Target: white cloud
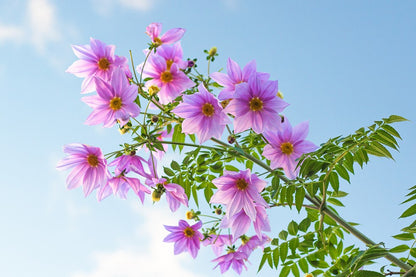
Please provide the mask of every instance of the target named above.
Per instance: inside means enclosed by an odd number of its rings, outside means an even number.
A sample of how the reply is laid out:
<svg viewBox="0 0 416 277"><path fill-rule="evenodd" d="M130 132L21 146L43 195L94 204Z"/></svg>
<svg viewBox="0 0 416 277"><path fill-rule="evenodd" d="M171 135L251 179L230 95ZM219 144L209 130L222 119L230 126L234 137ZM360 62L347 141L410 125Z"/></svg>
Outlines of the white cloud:
<svg viewBox="0 0 416 277"><path fill-rule="evenodd" d="M120 5L124 7L125 8L143 12L148 11L152 9L156 1L157 0L92 0L92 2L93 6L98 13L102 15L107 15L116 7Z"/></svg>
<svg viewBox="0 0 416 277"><path fill-rule="evenodd" d="M57 42L60 38L60 34L58 30L58 22L56 19L56 14L55 7L47 0L29 0L27 7L27 15L28 21L26 26L32 43L39 51L44 51L46 46L50 42Z"/></svg>
<svg viewBox="0 0 416 277"><path fill-rule="evenodd" d="M168 244L163 242L163 238L167 235L167 231L163 228L162 223L169 225L176 225L178 221L177 216L171 214L161 207L156 208L152 207L143 207L137 208L137 202L134 202L133 209L139 213L142 223L137 228L137 238L141 238L142 242L133 244L136 247L128 246L109 252L100 252L92 254L92 258L95 263L95 268L89 272L77 272L70 277L135 277L139 276L148 277L162 277L166 276L175 277L200 277L204 276L190 270L187 265L195 261L186 253L176 256L173 255L173 244Z"/></svg>
<svg viewBox="0 0 416 277"><path fill-rule="evenodd" d="M4 25L0 23L0 43L7 41L20 42L21 42L24 36L24 29L18 26L8 25Z"/></svg>

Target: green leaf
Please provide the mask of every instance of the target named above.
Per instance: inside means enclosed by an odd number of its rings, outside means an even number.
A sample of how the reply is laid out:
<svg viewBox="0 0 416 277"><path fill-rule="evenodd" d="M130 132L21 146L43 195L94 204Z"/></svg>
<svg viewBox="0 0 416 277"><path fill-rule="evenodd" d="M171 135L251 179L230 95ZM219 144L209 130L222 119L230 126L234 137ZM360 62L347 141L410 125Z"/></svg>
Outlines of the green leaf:
<svg viewBox="0 0 416 277"><path fill-rule="evenodd" d="M415 214L416 214L416 204L413 205L409 208L406 210L405 211L400 217L401 218L403 218L411 216Z"/></svg>
<svg viewBox="0 0 416 277"><path fill-rule="evenodd" d="M299 213L302 208L303 203L305 196L305 191L304 187L300 187L296 189L295 200L296 209L297 209Z"/></svg>
<svg viewBox="0 0 416 277"><path fill-rule="evenodd" d="M385 277L385 275L378 272L372 271L362 270L360 270L356 272L353 276L354 277Z"/></svg>
<svg viewBox="0 0 416 277"><path fill-rule="evenodd" d="M389 125L382 125L381 128L388 132L390 134L400 139L401 139L401 137L399 133L392 127Z"/></svg>
<svg viewBox="0 0 416 277"><path fill-rule="evenodd" d="M172 161L170 165L172 169L179 171L180 171L180 166L176 161Z"/></svg>
<svg viewBox="0 0 416 277"><path fill-rule="evenodd" d="M329 175L329 181L331 185L334 190L334 191L338 191L339 189L339 181L338 174L336 174L336 173L332 171Z"/></svg>
<svg viewBox="0 0 416 277"><path fill-rule="evenodd" d="M239 169L231 165L225 165L225 170L239 172Z"/></svg>
<svg viewBox="0 0 416 277"><path fill-rule="evenodd" d="M173 142L184 143L185 141L185 134L182 133L182 129L180 124L176 124L174 128L174 131L172 136L172 140ZM173 150L177 149L176 148L176 146L174 143L172 146ZM182 150L183 146L182 145L178 145L179 149Z"/></svg>
<svg viewBox="0 0 416 277"><path fill-rule="evenodd" d="M286 240L288 235L288 232L284 230L282 230L279 234L279 238L283 240Z"/></svg>
<svg viewBox="0 0 416 277"><path fill-rule="evenodd" d="M168 175L169 176L175 176L175 174L171 169L167 167L163 167L164 171L164 173Z"/></svg>
<svg viewBox="0 0 416 277"><path fill-rule="evenodd" d="M281 271L279 275L279 277L287 277L290 272L290 270L291 268L287 266L284 266Z"/></svg>
<svg viewBox="0 0 416 277"><path fill-rule="evenodd" d="M299 271L298 266L294 263L291 267L292 272L295 277L300 277L300 275Z"/></svg>
<svg viewBox="0 0 416 277"><path fill-rule="evenodd" d="M263 255L260 263L259 266L257 273L262 269L267 259L267 257L268 253L264 253Z"/></svg>
<svg viewBox="0 0 416 277"><path fill-rule="evenodd" d="M397 115L392 115L388 118L383 118L383 120L387 123L392 123L397 122L408 121L408 119L402 117Z"/></svg>
<svg viewBox="0 0 416 277"><path fill-rule="evenodd" d="M277 247L273 250L272 255L274 266L276 268L277 268L279 263L279 247Z"/></svg>
<svg viewBox="0 0 416 277"><path fill-rule="evenodd" d="M366 151L370 154L377 156L390 158L394 160L394 159L390 152L381 144L375 141L373 141L366 149Z"/></svg>
<svg viewBox="0 0 416 277"><path fill-rule="evenodd" d="M295 236L297 234L298 230L298 225L295 221L291 221L288 226L288 230L289 234Z"/></svg>
<svg viewBox="0 0 416 277"><path fill-rule="evenodd" d="M350 172L354 174L354 170L353 166L354 160L353 155L351 153L347 153L344 157L343 164L344 167Z"/></svg>
<svg viewBox="0 0 416 277"><path fill-rule="evenodd" d="M279 248L280 258L283 263L286 260L288 252L288 244L289 243L285 242L281 244Z"/></svg>
<svg viewBox="0 0 416 277"><path fill-rule="evenodd" d="M303 232L306 232L309 227L311 223L311 221L308 217L304 219L299 223L298 229Z"/></svg>
<svg viewBox="0 0 416 277"><path fill-rule="evenodd" d="M289 206L291 208L293 204L293 195L295 192L295 188L296 190L295 186L291 185L287 187L286 194L286 199L287 203Z"/></svg>
<svg viewBox="0 0 416 277"><path fill-rule="evenodd" d="M211 187L206 187L204 190L204 195L207 202L208 203L209 203L211 198L213 194L213 191Z"/></svg>
<svg viewBox="0 0 416 277"><path fill-rule="evenodd" d="M337 206L345 207L344 206L341 201L337 200L339 199L332 198L328 198L327 201L327 202Z"/></svg>
<svg viewBox="0 0 416 277"><path fill-rule="evenodd" d="M193 186L192 187L192 195L197 207L199 208L198 198L197 191L197 186L195 185Z"/></svg>
<svg viewBox="0 0 416 277"><path fill-rule="evenodd" d="M393 238L404 241L414 240L415 239L414 234L408 233L403 233L393 236Z"/></svg>
<svg viewBox="0 0 416 277"><path fill-rule="evenodd" d="M394 253L399 253L407 251L407 250L411 248L407 245L403 245L405 244L401 245L400 245L393 248L389 250L389 252Z"/></svg>
<svg viewBox="0 0 416 277"><path fill-rule="evenodd" d="M346 169L342 166L338 164L338 165L335 166L335 170L338 172L339 176L348 181L349 184L350 182L350 180L349 175Z"/></svg>
<svg viewBox="0 0 416 277"><path fill-rule="evenodd" d="M308 265L308 264L305 258L302 258L298 260L298 264L300 268L303 272L304 273L308 273L309 270Z"/></svg>

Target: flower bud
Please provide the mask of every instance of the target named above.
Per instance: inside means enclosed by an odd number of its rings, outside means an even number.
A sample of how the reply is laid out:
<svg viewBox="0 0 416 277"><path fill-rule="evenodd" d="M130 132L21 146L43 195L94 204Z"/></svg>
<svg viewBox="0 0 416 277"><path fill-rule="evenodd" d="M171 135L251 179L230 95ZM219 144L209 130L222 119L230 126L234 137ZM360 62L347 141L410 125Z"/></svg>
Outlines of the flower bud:
<svg viewBox="0 0 416 277"><path fill-rule="evenodd" d="M187 66L188 68L192 68L195 64L196 63L192 60L189 60Z"/></svg>
<svg viewBox="0 0 416 277"><path fill-rule="evenodd" d="M186 218L189 220L194 218L195 216L195 214L193 210L189 211L187 211L186 214Z"/></svg>
<svg viewBox="0 0 416 277"><path fill-rule="evenodd" d="M224 100L220 102L221 105L223 109L226 108L227 105L229 104L230 100Z"/></svg>
<svg viewBox="0 0 416 277"><path fill-rule="evenodd" d="M222 209L220 208L216 208L215 210L215 214L220 215L222 214Z"/></svg>
<svg viewBox="0 0 416 277"><path fill-rule="evenodd" d="M208 54L210 57L214 57L216 55L217 51L217 47L213 47L209 50Z"/></svg>
<svg viewBox="0 0 416 277"><path fill-rule="evenodd" d="M303 276L305 277L314 277L313 274L309 273L308 273Z"/></svg>
<svg viewBox="0 0 416 277"><path fill-rule="evenodd" d="M277 94L278 97L282 99L284 98L284 96L282 92L280 91L278 91Z"/></svg>
<svg viewBox="0 0 416 277"><path fill-rule="evenodd" d="M151 121L154 123L157 123L159 119L158 116L155 115L151 117Z"/></svg>
<svg viewBox="0 0 416 277"><path fill-rule="evenodd" d="M154 190L151 196L152 197L152 201L154 202L158 202L160 199L162 195L162 192L158 190Z"/></svg>
<svg viewBox="0 0 416 277"><path fill-rule="evenodd" d="M149 87L148 90L149 95L152 96L156 94L160 91L160 88L154 85L153 85Z"/></svg>
<svg viewBox="0 0 416 277"><path fill-rule="evenodd" d="M234 135L230 135L230 137L229 135L227 139L229 144L233 144L236 140Z"/></svg>

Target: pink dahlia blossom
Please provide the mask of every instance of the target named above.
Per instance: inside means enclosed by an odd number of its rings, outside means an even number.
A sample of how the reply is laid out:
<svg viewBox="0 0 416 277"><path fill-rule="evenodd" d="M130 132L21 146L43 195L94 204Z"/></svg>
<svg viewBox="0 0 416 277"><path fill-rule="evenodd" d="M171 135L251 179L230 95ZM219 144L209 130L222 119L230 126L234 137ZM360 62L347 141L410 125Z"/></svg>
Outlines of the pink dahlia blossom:
<svg viewBox="0 0 416 277"><path fill-rule="evenodd" d="M94 91L95 89L94 77L98 77L106 81L110 80L114 69L121 67L126 77L131 77L131 73L129 69L128 62L125 57L120 57L114 54L115 49L115 45L107 45L96 39L90 38L90 45L72 45L72 48L75 54L79 59L72 64L66 71L73 74L78 77L85 78L82 84L81 93L86 93Z"/></svg>
<svg viewBox="0 0 416 277"><path fill-rule="evenodd" d="M248 82L249 77L254 74L256 74L256 64L255 60L250 62L241 70L238 64L230 58L227 61L227 74L216 72L209 75L213 80L219 84L224 87L220 92L218 96L218 100L227 100L233 98L234 93L236 85L244 82ZM269 79L269 75L265 73L261 73L265 80Z"/></svg>
<svg viewBox="0 0 416 277"><path fill-rule="evenodd" d="M160 35L162 27L162 23L152 23L146 27L146 34L150 37L153 43L157 45L168 44L170 44L176 42L182 38L185 32L185 29L181 28L177 28L171 29L161 36Z"/></svg>
<svg viewBox="0 0 416 277"><path fill-rule="evenodd" d="M87 119L85 123L89 125L93 125L103 123L103 127L111 127L118 121L122 127L128 122L130 117L135 117L139 115L140 109L138 105L134 102L138 94L138 89L136 85L130 85L122 70L120 69L115 69L112 76L110 83L100 78L95 77L96 88L98 95L86 96L82 98L84 102L94 109Z"/></svg>
<svg viewBox="0 0 416 277"><path fill-rule="evenodd" d="M198 231L202 226L202 222L200 221L195 224L191 226L184 220L180 220L178 226L164 226L167 231L171 232L164 240L164 242L174 242L174 254L176 255L186 251L190 253L193 258L197 258L196 257L200 248L200 242L204 236Z"/></svg>
<svg viewBox="0 0 416 277"><path fill-rule="evenodd" d="M265 232L271 231L269 222L267 214L264 206L255 205L256 215L255 219L251 220L244 210L243 210L233 215L228 215L228 214L224 216L221 222L220 228L231 228L232 233L235 238L237 238L245 234L248 230L252 222L257 235L260 239L262 236L262 231L267 231Z"/></svg>
<svg viewBox="0 0 416 277"><path fill-rule="evenodd" d="M211 245L214 253L216 256L220 256L223 251L225 246L231 246L233 243L234 238L230 235L210 235L210 236L203 240L202 242L204 246L206 246Z"/></svg>
<svg viewBox="0 0 416 277"><path fill-rule="evenodd" d="M197 134L200 144L213 137L220 139L225 127L230 121L228 117L224 112L217 99L210 93L206 89L201 83L198 87L198 92L192 95L185 95L183 98L183 102L176 107L173 111L176 114L185 119L182 124L182 131L187 134Z"/></svg>
<svg viewBox="0 0 416 277"><path fill-rule="evenodd" d="M147 62L144 66L143 75L144 78L153 78L146 82L146 87L157 87L159 90L158 94L161 104L167 104L171 102L183 92L186 90L195 86L195 83L187 77L185 73L181 71L179 65L175 63L170 64L162 57L158 55L151 55ZM140 74L141 68L143 64L136 69Z"/></svg>
<svg viewBox="0 0 416 277"><path fill-rule="evenodd" d="M258 236L253 236L244 240L243 241L242 245L238 248L238 252L239 251L246 253L248 257L257 247L261 247L259 248L264 249L264 246L269 243L271 242L271 238L264 234L261 234L263 235L259 238Z"/></svg>
<svg viewBox="0 0 416 277"><path fill-rule="evenodd" d="M84 195L87 196L95 189L101 186L104 186L107 181L107 163L100 148L77 143L64 145L64 152L68 154L68 156L58 162L57 169L62 170L73 168L67 179L67 186L69 190L80 186L83 186Z"/></svg>
<svg viewBox="0 0 416 277"><path fill-rule="evenodd" d="M107 186L111 188L113 194L118 196L123 199L127 199L127 194L130 188L134 191L134 193L138 196L142 203L144 202L145 193L150 195L151 191L148 188L141 184L140 180L136 178L127 177L122 175L119 175L108 180L106 187ZM107 188L102 189L103 193L99 196L99 200L103 199L108 195Z"/></svg>
<svg viewBox="0 0 416 277"><path fill-rule="evenodd" d="M230 266L234 269L233 270L239 274L243 273L242 272L243 266L247 271L247 267L244 262L248 259L248 255L244 252L237 251L233 250L234 251L229 251L228 253L213 260L211 261L215 262L219 262L218 263L214 268L220 267L221 274L222 274L229 270Z"/></svg>
<svg viewBox="0 0 416 277"><path fill-rule="evenodd" d="M317 149L317 146L312 142L305 140L309 130L309 123L305 122L301 123L293 128L287 118L284 118L281 131L267 131L263 134L269 144L264 147L263 154L267 159L271 161L270 165L272 169L279 168L279 167L283 168L287 177L293 179L298 175L299 168L296 169L297 163L302 154L311 152Z"/></svg>
<svg viewBox="0 0 416 277"><path fill-rule="evenodd" d="M259 134L267 130L274 130L279 128L281 120L279 113L283 111L288 105L287 103L277 96L277 81L266 81L262 79L256 73L249 78L248 83L242 83L236 86L235 92L233 98L225 109L225 112L230 113L235 116L234 123L235 132L239 133L250 128L255 132Z"/></svg>
<svg viewBox="0 0 416 277"><path fill-rule="evenodd" d="M166 179L164 178L153 178L152 180L153 184L151 186L155 187L157 191L159 189L161 193L165 192L166 196L166 199L172 212L175 212L180 206L180 204L182 204L187 207L188 207L188 198L185 192L183 187L177 184L173 183L168 183ZM146 183L149 184L149 182Z"/></svg>
<svg viewBox="0 0 416 277"><path fill-rule="evenodd" d="M266 182L258 178L256 174L251 174L250 169L238 172L224 171L224 175L211 181L218 189L210 199L210 203L225 204L228 217L232 217L239 212L243 210L252 222L256 219L256 205L267 207L269 206L259 193L266 187Z"/></svg>
<svg viewBox="0 0 416 277"><path fill-rule="evenodd" d="M178 42L172 45L163 45L157 48L157 52L153 55L157 55L165 59L167 66L167 68L170 68L173 63L177 64L180 69L185 69L188 65L188 61L184 61L183 58L183 51L180 42Z"/></svg>
<svg viewBox="0 0 416 277"><path fill-rule="evenodd" d="M142 175L144 173L144 169L142 163L143 162L147 162L143 157L137 156L135 151L133 151L128 155L123 155L119 157L118 157L108 164L108 166L113 167L111 166L116 166L115 170L115 174L118 175L122 173L126 174L132 171L134 172Z"/></svg>

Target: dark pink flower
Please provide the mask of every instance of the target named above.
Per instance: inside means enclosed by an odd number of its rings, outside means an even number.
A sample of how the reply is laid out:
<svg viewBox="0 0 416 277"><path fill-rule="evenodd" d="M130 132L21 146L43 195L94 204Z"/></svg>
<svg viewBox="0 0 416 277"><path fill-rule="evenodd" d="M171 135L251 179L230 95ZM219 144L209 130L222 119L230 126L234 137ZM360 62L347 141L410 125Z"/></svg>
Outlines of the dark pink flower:
<svg viewBox="0 0 416 277"><path fill-rule="evenodd" d="M215 262L219 262L218 263L214 268L220 267L221 274L222 274L229 270L230 266L234 269L233 270L239 274L243 273L242 272L243 266L247 271L247 268L245 264L245 262L248 258L247 254L243 252L232 250L234 251L229 251L228 253L213 260L211 261Z"/></svg>
<svg viewBox="0 0 416 277"><path fill-rule="evenodd" d="M287 103L277 96L277 81L268 81L262 80L256 73L249 78L248 83L237 84L233 98L225 109L225 112L229 113L235 116L234 123L234 128L236 133L244 131L250 128L255 132L260 134L266 130L272 130L279 129L281 120L279 113L283 111L288 105Z"/></svg>
<svg viewBox="0 0 416 277"><path fill-rule="evenodd" d="M90 38L90 45L72 45L72 48L75 54L79 59L72 64L66 71L75 75L75 76L85 78L82 84L81 93L87 93L95 90L95 83L93 79L94 77L98 77L106 81L110 80L114 69L121 67L126 77L131 77L131 73L129 69L127 58L114 55L115 47L114 45L107 45L96 39Z"/></svg>
<svg viewBox="0 0 416 277"><path fill-rule="evenodd" d="M230 121L226 114L224 112L217 99L212 94L208 92L201 83L198 87L198 92L191 95L185 95L183 98L183 102L176 107L173 112L185 119L182 124L182 131L187 134L197 134L200 144L213 137L220 139L225 127Z"/></svg>
<svg viewBox="0 0 416 277"><path fill-rule="evenodd" d="M94 109L87 119L85 123L89 125L93 125L103 123L103 127L111 127L118 121L122 127L128 122L130 117L135 117L139 115L140 109L138 105L134 102L138 94L138 89L136 85L130 85L122 70L120 69L115 69L111 79L111 84L100 78L94 76L98 95L86 96L82 98L84 102Z"/></svg>
<svg viewBox="0 0 416 277"><path fill-rule="evenodd" d="M202 241L203 245L206 246L211 245L214 253L216 256L220 256L225 246L231 246L233 243L234 238L230 235L209 235L209 237L208 237Z"/></svg>
<svg viewBox="0 0 416 277"><path fill-rule="evenodd" d="M178 226L164 226L170 233L164 240L164 242L174 242L174 254L176 255L186 251L190 253L190 254L195 259L197 255L200 248L200 241L204 236L198 231L202 226L202 222L200 221L195 224L191 226L184 220L180 220Z"/></svg>
<svg viewBox="0 0 416 277"><path fill-rule="evenodd" d="M264 136L269 143L269 144L264 147L263 154L267 159L271 161L270 167L274 169L279 167L283 168L287 177L293 179L298 175L299 168L296 169L298 161L302 154L311 152L317 149L316 145L309 141L305 140L308 133L309 127L308 121L301 123L293 128L287 118L284 118L284 122L282 124L282 129L279 131L265 131Z"/></svg>
<svg viewBox="0 0 416 277"><path fill-rule="evenodd" d="M224 171L224 175L211 181L218 189L210 199L210 203L227 204L227 215L230 219L236 214L243 210L245 214L249 217L251 221L256 220L256 205L268 207L268 205L260 194L266 185L265 181L258 178L256 174L251 174L250 169L238 172Z"/></svg>
<svg viewBox="0 0 416 277"><path fill-rule="evenodd" d="M58 162L57 169L61 170L65 170L73 168L67 179L67 186L69 190L80 186L83 186L84 195L87 196L95 189L106 184L107 180L107 163L102 153L100 148L77 143L64 145L64 152L68 154L68 156Z"/></svg>
<svg viewBox="0 0 416 277"><path fill-rule="evenodd" d="M154 86L160 89L157 95L159 95L160 103L167 104L171 102L183 92L188 89L193 87L195 83L187 77L185 73L181 71L179 65L175 63L170 64L162 57L158 55L151 55L145 65L143 72L143 78L153 78L146 82L146 87L150 87ZM144 65L138 66L137 71L141 73L141 69L141 68Z"/></svg>
<svg viewBox="0 0 416 277"><path fill-rule="evenodd" d="M152 42L156 44L156 45L169 44L176 42L182 38L185 32L185 29L179 28L177 28L171 29L161 36L160 35L162 27L162 23L152 23L146 27L146 34L151 38Z"/></svg>

